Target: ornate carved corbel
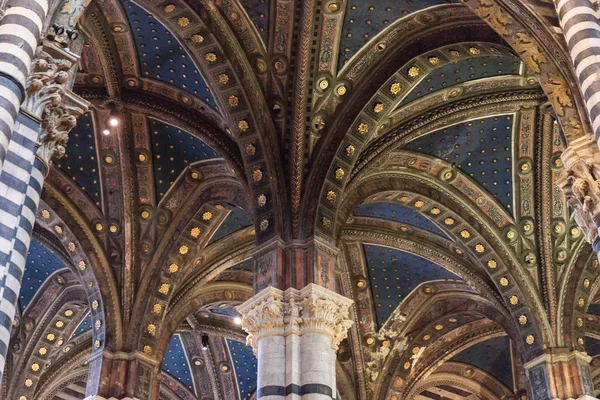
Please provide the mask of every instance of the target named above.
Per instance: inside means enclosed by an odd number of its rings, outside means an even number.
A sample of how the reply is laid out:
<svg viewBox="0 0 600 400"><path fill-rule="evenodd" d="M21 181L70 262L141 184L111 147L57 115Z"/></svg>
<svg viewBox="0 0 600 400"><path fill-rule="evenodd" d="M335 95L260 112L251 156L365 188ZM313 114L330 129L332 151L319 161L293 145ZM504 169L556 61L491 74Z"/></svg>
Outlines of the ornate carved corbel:
<svg viewBox="0 0 600 400"><path fill-rule="evenodd" d="M592 243L598 238L598 227L596 221L600 216L600 152L596 143L592 138L583 137L572 142L562 155L562 160L564 168L561 178L557 183L564 192L568 203L572 208L576 221L583 233L587 242Z"/></svg>

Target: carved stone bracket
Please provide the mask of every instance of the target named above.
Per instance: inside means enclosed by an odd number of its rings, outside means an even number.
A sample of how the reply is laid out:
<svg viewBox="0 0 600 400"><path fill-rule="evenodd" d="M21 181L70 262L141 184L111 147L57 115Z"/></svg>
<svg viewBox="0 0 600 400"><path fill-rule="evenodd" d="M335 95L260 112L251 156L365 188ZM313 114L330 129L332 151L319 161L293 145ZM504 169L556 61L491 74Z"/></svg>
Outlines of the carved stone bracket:
<svg viewBox="0 0 600 400"><path fill-rule="evenodd" d="M299 336L310 333L318 333L328 336L331 340L331 347L336 351L340 343L347 335L348 330L352 324L349 312L353 301L323 287L313 284L309 284L300 291L290 288L284 291L270 287L266 288L251 299L237 308L242 316L242 327L248 334L247 342L257 354L260 339L267 336L277 335L284 336L295 334Z"/></svg>
<svg viewBox="0 0 600 400"><path fill-rule="evenodd" d="M48 165L53 157L63 157L68 139L68 134L75 125L78 117L87 111L89 103L75 94L68 88L69 72L75 65L76 59L71 53L50 43L46 43L36 50L31 73L27 81L27 96L21 108L23 112L41 121L42 129L38 138L38 157Z"/></svg>
<svg viewBox="0 0 600 400"><path fill-rule="evenodd" d="M569 146L561 156L564 168L561 178L557 183L564 192L568 203L573 209L576 221L584 234L586 241L593 244L598 237L598 226L595 221L600 217L600 153L597 143L591 138L585 136L571 142Z"/></svg>

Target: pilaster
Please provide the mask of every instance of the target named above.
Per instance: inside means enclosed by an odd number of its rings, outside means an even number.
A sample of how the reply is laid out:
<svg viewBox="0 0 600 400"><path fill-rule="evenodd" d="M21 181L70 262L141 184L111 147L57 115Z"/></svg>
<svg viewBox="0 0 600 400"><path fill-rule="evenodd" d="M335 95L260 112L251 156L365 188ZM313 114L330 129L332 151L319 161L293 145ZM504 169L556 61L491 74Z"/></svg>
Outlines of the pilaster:
<svg viewBox="0 0 600 400"><path fill-rule="evenodd" d="M594 391L589 363L591 359L585 352L574 351L564 348L548 349L544 354L525 364L526 374L530 384L529 388L530 392L528 397L535 400L558 399L594 399L593 395Z"/></svg>

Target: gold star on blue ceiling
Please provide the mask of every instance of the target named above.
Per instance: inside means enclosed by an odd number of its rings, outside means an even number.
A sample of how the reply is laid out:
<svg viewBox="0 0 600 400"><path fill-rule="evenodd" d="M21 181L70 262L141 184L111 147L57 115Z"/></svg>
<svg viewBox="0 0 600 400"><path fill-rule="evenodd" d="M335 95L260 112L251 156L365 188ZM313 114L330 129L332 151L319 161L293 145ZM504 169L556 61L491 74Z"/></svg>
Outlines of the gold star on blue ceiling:
<svg viewBox="0 0 600 400"><path fill-rule="evenodd" d="M82 334L92 329L92 318L90 313L88 312L82 319L79 324L76 328L73 334L73 336L77 336Z"/></svg>
<svg viewBox="0 0 600 400"><path fill-rule="evenodd" d="M447 237L443 231L438 226L423 215L410 208L405 207L399 204L390 202L375 202L371 203L364 203L358 206L354 210L354 215L359 216L386 219L406 224L420 228L442 236Z"/></svg>
<svg viewBox="0 0 600 400"><path fill-rule="evenodd" d="M36 240L32 240L29 248L23 277L21 290L19 294L19 303L22 311L24 311L38 291L49 277L55 272L66 268L63 262L51 251Z"/></svg>
<svg viewBox="0 0 600 400"><path fill-rule="evenodd" d="M338 69L341 69L346 62L367 43L374 37L392 24L398 19L425 8L442 4L455 3L459 1L455 0L377 0L375 1L355 0L349 2L347 6L340 43L340 50L338 64Z"/></svg>
<svg viewBox="0 0 600 400"><path fill-rule="evenodd" d="M369 244L364 244L364 248L372 294L375 303L378 325L382 326L403 299L407 296L421 283L437 280L460 280L460 278L436 264L423 258L397 249Z"/></svg>
<svg viewBox="0 0 600 400"><path fill-rule="evenodd" d="M95 133L92 114L89 112L78 118L77 125L69 134L69 140L64 157L58 160L57 167L70 177L75 183L81 187L84 191L94 202L99 207L101 203L101 187L95 138Z"/></svg>
<svg viewBox="0 0 600 400"><path fill-rule="evenodd" d="M199 161L219 158L219 155L209 146L201 140L186 132L173 126L154 119L150 119L151 139L153 154L153 164L157 201L158 203L184 169L190 164Z"/></svg>
<svg viewBox="0 0 600 400"><path fill-rule="evenodd" d="M267 43L268 35L269 18L269 14L270 0L240 0L240 2L246 11L248 15L258 31L262 39L265 44Z"/></svg>
<svg viewBox="0 0 600 400"><path fill-rule="evenodd" d="M128 17L137 49L138 57L142 75L151 78L166 82L183 89L203 100L213 108L217 108L215 100L209 88L192 59L169 30L168 30L150 14L131 1L125 0L123 6Z"/></svg>
<svg viewBox="0 0 600 400"><path fill-rule="evenodd" d="M503 115L475 120L454 125L423 136L406 145L406 149L431 155L455 164L490 192L503 205L508 209L512 209L513 197L512 166L513 115Z"/></svg>
<svg viewBox="0 0 600 400"><path fill-rule="evenodd" d="M508 337L504 336L490 339L471 346L452 358L451 361L461 362L472 365L484 371L489 373L496 378L510 389L513 389L512 369L512 365L510 353L510 342Z"/></svg>
<svg viewBox="0 0 600 400"><path fill-rule="evenodd" d="M236 207L232 207L232 209L216 231L210 241L211 243L224 237L241 229L252 225L252 221L247 213L243 209Z"/></svg>
<svg viewBox="0 0 600 400"><path fill-rule="evenodd" d="M162 370L168 373L189 389L192 393L196 394L189 362L184 347L183 343L179 334L174 334L170 340L164 355L162 363Z"/></svg>
<svg viewBox="0 0 600 400"><path fill-rule="evenodd" d="M503 75L519 75L521 64L520 60L515 56L480 56L460 60L454 63L447 64L433 70L420 81L408 94L402 101L399 106L406 104L422 96L453 85L478 79Z"/></svg>
<svg viewBox="0 0 600 400"><path fill-rule="evenodd" d="M246 400L250 399L256 390L257 382L257 361L250 347L238 341L227 339L226 341L234 367L239 393L240 400Z"/></svg>

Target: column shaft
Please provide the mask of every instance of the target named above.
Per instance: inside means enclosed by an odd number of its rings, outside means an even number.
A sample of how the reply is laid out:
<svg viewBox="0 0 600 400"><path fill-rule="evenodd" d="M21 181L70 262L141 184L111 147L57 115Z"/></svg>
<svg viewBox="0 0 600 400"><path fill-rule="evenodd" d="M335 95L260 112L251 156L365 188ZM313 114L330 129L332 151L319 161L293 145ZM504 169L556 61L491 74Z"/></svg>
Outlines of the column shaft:
<svg viewBox="0 0 600 400"><path fill-rule="evenodd" d="M0 173L0 188L5 190L0 197L0 217L2 230L1 237L0 266L1 270L0 289L0 378L3 370L20 289L36 213L44 180L45 166L39 159L35 158L36 142L39 130L32 129L34 120L29 123L17 123L13 138L9 145L4 169ZM11 226L6 226L9 221Z"/></svg>
<svg viewBox="0 0 600 400"><path fill-rule="evenodd" d="M592 2L588 0L554 0L557 12L566 42L571 55L579 82L587 107L596 139L600 139L600 22L597 17Z"/></svg>
<svg viewBox="0 0 600 400"><path fill-rule="evenodd" d="M349 309L352 301L318 285L311 284L299 291L292 288L283 291L269 287L238 308L242 315L244 329L249 333L248 342L254 349L258 357L258 381L257 398L267 400L330 400L336 397L336 353L337 347L352 323L349 319Z"/></svg>
<svg viewBox="0 0 600 400"><path fill-rule="evenodd" d="M0 21L0 172L2 169L20 106L26 96L26 84L31 68L33 56L39 40L48 9L48 0L23 0L15 2L12 7L8 9Z"/></svg>

